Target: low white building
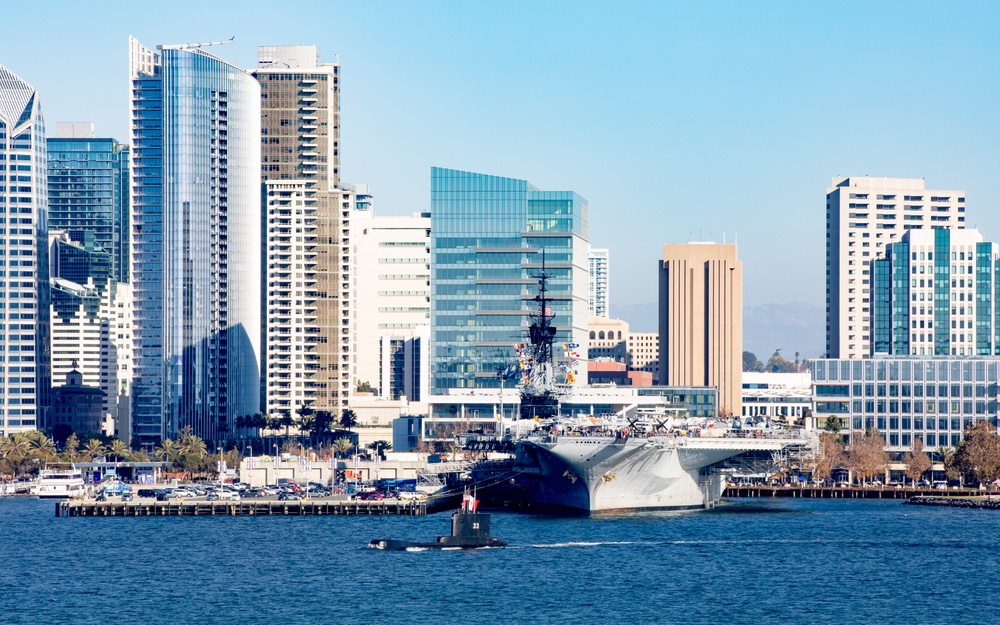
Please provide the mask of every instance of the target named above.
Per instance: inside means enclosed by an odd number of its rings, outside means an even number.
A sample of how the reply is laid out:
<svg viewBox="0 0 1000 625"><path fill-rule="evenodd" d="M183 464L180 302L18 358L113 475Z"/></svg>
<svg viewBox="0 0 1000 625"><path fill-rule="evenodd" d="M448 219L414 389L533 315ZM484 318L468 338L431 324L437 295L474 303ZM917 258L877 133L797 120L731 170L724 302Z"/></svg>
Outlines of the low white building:
<svg viewBox="0 0 1000 625"><path fill-rule="evenodd" d="M797 421L812 413L812 377L809 372L791 373L751 372L742 372L742 417L762 417L780 420L790 423ZM814 429L813 418L803 425L808 429Z"/></svg>

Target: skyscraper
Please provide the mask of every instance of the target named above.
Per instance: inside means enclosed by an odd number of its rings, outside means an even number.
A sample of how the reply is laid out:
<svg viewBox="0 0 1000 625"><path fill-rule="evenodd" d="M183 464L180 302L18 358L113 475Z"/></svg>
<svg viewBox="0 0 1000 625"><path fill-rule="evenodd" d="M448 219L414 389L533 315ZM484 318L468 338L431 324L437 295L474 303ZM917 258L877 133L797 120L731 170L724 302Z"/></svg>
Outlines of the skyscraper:
<svg viewBox="0 0 1000 625"><path fill-rule="evenodd" d="M591 248L589 254L589 309L591 317L609 317L609 250Z"/></svg>
<svg viewBox="0 0 1000 625"><path fill-rule="evenodd" d="M93 232L99 245L111 255L111 277L118 282L129 282L129 148L114 139L93 137L92 124L68 123L57 123L57 137L47 139L48 173L49 229L66 231L74 240L82 240L80 233L85 230ZM80 132L81 127L90 127L90 132ZM62 380L65 376L61 373L57 379Z"/></svg>
<svg viewBox="0 0 1000 625"><path fill-rule="evenodd" d="M869 264L882 253L886 244L899 240L906 231L965 227L965 191L927 190L923 179L851 177L835 177L827 190L826 207L826 320L826 351L829 358L864 358L871 354L872 280Z"/></svg>
<svg viewBox="0 0 1000 625"><path fill-rule="evenodd" d="M719 410L741 415L742 381L742 262L738 259L736 244L690 243L665 245L659 273L659 384L674 386L713 386L718 388Z"/></svg>
<svg viewBox="0 0 1000 625"><path fill-rule="evenodd" d="M4 66L0 65L0 231L0 320L0 435L45 427L51 398L49 334L48 217L47 213L45 128L38 95L33 88Z"/></svg>
<svg viewBox="0 0 1000 625"><path fill-rule="evenodd" d="M350 216L355 204L352 191L337 188L339 177L339 77L340 63L321 63L316 46L259 47L258 68L253 73L261 88L261 138L263 154L261 169L264 186L265 241L263 274L266 278L265 309L265 384L266 408L269 414L295 414L304 406L340 415L351 394L351 341Z"/></svg>
<svg viewBox="0 0 1000 625"><path fill-rule="evenodd" d="M884 257L872 262L875 291L872 347L874 354L905 356L988 356L1000 354L1000 311L997 306L1000 289L1000 245L984 241L977 229L912 230L905 233L900 242L887 244Z"/></svg>
<svg viewBox="0 0 1000 625"><path fill-rule="evenodd" d="M132 429L143 445L150 445L188 425L203 438L218 439L234 428L235 417L256 414L260 408L260 256L261 226L260 181L260 86L249 74L192 45L158 46L156 54L130 37L132 144L132 235L135 365Z"/></svg>
<svg viewBox="0 0 1000 625"><path fill-rule="evenodd" d="M530 313L538 312L535 303L543 258L546 270L557 344L574 344L581 353L587 344L588 311L587 306L587 201L572 191L540 191L526 181L435 167L431 172L431 393L442 394L453 388L499 388L498 370L517 361L513 345L525 341ZM556 349L557 364L564 370L572 368L577 379L584 380L585 365Z"/></svg>

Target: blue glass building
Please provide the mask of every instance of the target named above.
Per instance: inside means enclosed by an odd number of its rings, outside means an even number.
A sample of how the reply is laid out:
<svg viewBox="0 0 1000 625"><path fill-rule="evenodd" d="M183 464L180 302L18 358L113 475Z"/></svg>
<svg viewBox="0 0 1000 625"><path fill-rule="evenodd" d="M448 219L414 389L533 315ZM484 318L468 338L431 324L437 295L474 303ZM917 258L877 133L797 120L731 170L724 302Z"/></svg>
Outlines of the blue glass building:
<svg viewBox="0 0 1000 625"><path fill-rule="evenodd" d="M132 236L134 315L133 433L147 447L189 425L201 437L216 441L235 429L235 417L256 414L260 408L260 287L261 283L260 132L260 87L248 73L192 46L159 46L157 54L130 38L133 203Z"/></svg>
<svg viewBox="0 0 1000 625"><path fill-rule="evenodd" d="M909 230L898 243L886 244L884 257L872 261L873 287L872 347L874 355L915 356L979 356L1000 355L1000 297L1000 245L984 241L976 229L955 230L940 228L931 230Z"/></svg>
<svg viewBox="0 0 1000 625"><path fill-rule="evenodd" d="M129 153L129 147L111 138L72 138L56 137L47 139L48 176L49 228L53 230L66 230L73 240L83 241L82 231L92 231L96 236L96 242L112 255L112 279L121 282L129 282Z"/></svg>
<svg viewBox="0 0 1000 625"><path fill-rule="evenodd" d="M587 201L572 191L542 191L522 180L441 168L431 168L431 393L444 394L450 389L500 387L497 370L517 361L513 344L525 341L530 314L534 312L543 251L556 333L556 356L564 371L572 367L578 375L583 366L561 348L560 344L585 345L588 311L588 280Z"/></svg>
<svg viewBox="0 0 1000 625"><path fill-rule="evenodd" d="M0 435L45 427L51 403L49 320L50 316L48 255L45 128L38 94L33 88L4 66L0 65Z"/></svg>

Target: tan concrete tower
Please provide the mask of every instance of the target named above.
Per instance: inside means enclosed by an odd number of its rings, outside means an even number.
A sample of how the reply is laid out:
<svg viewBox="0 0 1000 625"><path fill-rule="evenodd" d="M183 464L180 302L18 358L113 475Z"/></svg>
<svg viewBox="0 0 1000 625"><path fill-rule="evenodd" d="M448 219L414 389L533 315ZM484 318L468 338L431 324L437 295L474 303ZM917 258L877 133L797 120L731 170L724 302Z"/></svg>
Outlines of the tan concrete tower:
<svg viewBox="0 0 1000 625"><path fill-rule="evenodd" d="M741 414L742 327L742 263L737 257L736 244L691 243L664 245L664 257L660 264L659 283L660 385L718 387L720 411Z"/></svg>

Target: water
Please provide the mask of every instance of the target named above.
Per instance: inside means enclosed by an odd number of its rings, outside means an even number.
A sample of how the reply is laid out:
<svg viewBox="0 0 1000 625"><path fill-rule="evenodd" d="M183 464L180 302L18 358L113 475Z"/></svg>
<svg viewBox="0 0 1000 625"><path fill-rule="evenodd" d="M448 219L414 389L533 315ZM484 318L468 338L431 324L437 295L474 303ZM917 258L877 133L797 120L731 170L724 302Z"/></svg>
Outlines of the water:
<svg viewBox="0 0 1000 625"><path fill-rule="evenodd" d="M493 533L510 541L512 548L469 551L383 552L366 548L371 538L430 539L449 530L449 514L418 517L54 518L54 503L27 498L0 499L0 623L341 623L345 624L420 623L676 623L680 624L803 623L1000 623L1000 596L994 576L1000 569L1000 512L907 506L897 501L831 500L741 500L711 511L568 518L499 513L493 515Z"/></svg>

